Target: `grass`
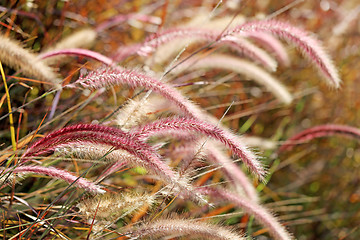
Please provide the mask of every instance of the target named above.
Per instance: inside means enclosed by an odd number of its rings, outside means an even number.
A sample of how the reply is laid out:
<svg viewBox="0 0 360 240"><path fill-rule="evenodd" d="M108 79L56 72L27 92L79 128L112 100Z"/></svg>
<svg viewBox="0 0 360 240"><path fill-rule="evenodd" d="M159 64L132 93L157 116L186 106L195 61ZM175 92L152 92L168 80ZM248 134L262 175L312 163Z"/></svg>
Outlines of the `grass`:
<svg viewBox="0 0 360 240"><path fill-rule="evenodd" d="M11 1L1 7L1 40L9 46L0 55L3 83L1 100L0 209L0 237L5 239L210 239L357 239L360 235L358 227L360 203L360 194L358 190L360 154L357 138L359 117L357 91L359 73L358 8L356 1L240 1L215 2L207 1L123 1L109 1L105 4L93 0L82 2L40 1L36 3Z"/></svg>

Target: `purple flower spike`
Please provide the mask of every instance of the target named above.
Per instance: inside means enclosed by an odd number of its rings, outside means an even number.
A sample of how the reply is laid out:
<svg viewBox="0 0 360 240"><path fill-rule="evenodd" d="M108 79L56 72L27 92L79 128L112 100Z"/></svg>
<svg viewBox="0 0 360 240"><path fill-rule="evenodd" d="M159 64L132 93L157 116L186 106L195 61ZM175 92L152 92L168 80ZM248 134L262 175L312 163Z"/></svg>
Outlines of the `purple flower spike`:
<svg viewBox="0 0 360 240"><path fill-rule="evenodd" d="M203 134L217 140L221 142L231 149L234 154L242 158L244 162L251 170L254 173L262 180L266 172L265 171L256 157L245 145L243 145L237 136L229 132L223 130L213 125L200 120L185 118L166 118L148 124L133 130L132 132L140 138L145 139L151 136L177 132L185 132L183 131L195 132Z"/></svg>
<svg viewBox="0 0 360 240"><path fill-rule="evenodd" d="M191 186L188 185L184 179L180 179L175 172L171 170L169 166L165 164L155 150L151 146L140 140L137 136L123 131L119 129L105 126L89 124L79 124L60 129L47 135L47 136L31 145L23 155L21 160L25 162L36 156L43 154L48 154L53 152L55 148L71 146L71 144L77 143L81 144L88 143L105 145L113 147L115 149L121 149L126 151L135 156L135 157L128 160L142 166L154 174L162 178L165 182L176 185L180 190L184 191L190 196L197 200L202 200L201 196L193 192Z"/></svg>

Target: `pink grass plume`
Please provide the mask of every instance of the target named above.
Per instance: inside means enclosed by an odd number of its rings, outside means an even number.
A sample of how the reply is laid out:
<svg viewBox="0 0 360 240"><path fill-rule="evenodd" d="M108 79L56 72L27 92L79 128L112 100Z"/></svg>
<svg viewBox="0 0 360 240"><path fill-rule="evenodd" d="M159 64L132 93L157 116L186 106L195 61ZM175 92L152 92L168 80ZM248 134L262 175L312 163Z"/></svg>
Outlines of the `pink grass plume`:
<svg viewBox="0 0 360 240"><path fill-rule="evenodd" d="M275 20L267 20L263 21L256 21L248 22L244 24L238 26L224 34L223 37L230 35L236 34L245 35L245 36L249 33L265 32L270 33L284 39L294 45L302 51L303 55L309 59L320 71L330 85L338 88L341 81L336 68L332 62L330 58L323 48L321 43L314 37L307 32L288 23Z"/></svg>
<svg viewBox="0 0 360 240"><path fill-rule="evenodd" d="M223 45L227 46L239 53L253 60L262 64L267 68L272 71L276 70L277 65L276 61L267 53L263 50L245 39L234 36L227 36L221 37L221 31L214 31L203 29L169 29L147 39L139 48L140 49L136 52L140 55L147 55L152 52L156 51L157 47L164 44L169 42L175 39L181 39L188 38L194 41L203 41L215 44L213 46Z"/></svg>
<svg viewBox="0 0 360 240"><path fill-rule="evenodd" d="M58 49L48 51L48 52L43 53L38 56L41 59L45 59L61 55L68 55L85 57L93 59L98 61L106 65L110 66L115 64L112 59L109 58L97 52L92 51L87 49L77 48L71 48L67 49L62 49L56 50Z"/></svg>
<svg viewBox="0 0 360 240"><path fill-rule="evenodd" d="M180 179L177 173L171 170L169 166L162 161L160 155L149 145L142 141L136 136L116 128L92 124L76 124L78 125L69 126L53 132L31 145L23 155L21 159L23 163L39 155L53 153L55 149L62 146L65 147L72 145L75 143L83 144L88 143L106 145L118 149L124 150L135 156L134 158L128 159L129 163L132 159L132 163L142 166L157 176L159 176L165 183L172 184L177 187L179 191L183 191L188 196L198 201L204 201L200 195L195 192L193 192L191 186L187 184L186 179Z"/></svg>
<svg viewBox="0 0 360 240"><path fill-rule="evenodd" d="M120 85L124 84L134 88L139 87L144 87L157 93L161 95L172 102L176 105L185 113L190 116L197 117L203 114L197 107L187 99L178 91L167 84L146 75L133 70L122 69L118 67L114 67L110 68L102 68L95 71L90 72L87 76L81 77L75 82L72 84L68 85L68 87L73 87L79 85L85 88L98 89L104 87L108 87L116 85Z"/></svg>
<svg viewBox="0 0 360 240"><path fill-rule="evenodd" d="M323 137L335 135L342 135L360 139L360 130L357 128L349 126L343 125L331 124L327 124L325 125L321 125L310 128L303 131L297 134L285 141L283 145L279 148L279 152L289 150L295 145L313 140L313 139Z"/></svg>
<svg viewBox="0 0 360 240"><path fill-rule="evenodd" d="M118 49L117 53L114 57L115 61L120 61L131 55L135 55L146 56L156 51L158 47L175 40L180 39L187 39L189 44L196 42L204 42L211 43L215 46L226 46L238 53L265 66L268 69L272 71L276 70L277 63L267 52L253 44L244 38L233 36L227 36L220 39L221 33L220 31L212 31L204 29L194 29L190 28L184 29L179 29L173 28L154 35L146 39L143 43L122 47ZM173 49L167 49L167 52L174 51L174 54L178 53L179 49L175 48Z"/></svg>
<svg viewBox="0 0 360 240"><path fill-rule="evenodd" d="M219 149L216 145L207 143L206 152L207 156L209 160L217 165L220 165L228 178L234 186L237 191L241 193L247 197L252 201L256 203L260 202L257 192L251 181L235 162Z"/></svg>
<svg viewBox="0 0 360 240"><path fill-rule="evenodd" d="M242 198L224 189L218 188L201 187L197 190L204 194L212 196L212 197L230 202L236 205L242 209L247 213L254 216L255 220L259 222L263 226L268 229L270 233L274 239L281 240L289 240L294 239L288 232L268 210L262 206L246 198Z"/></svg>
<svg viewBox="0 0 360 240"><path fill-rule="evenodd" d="M192 118L197 119L201 122L205 119L209 119L204 113L190 101L183 96L180 92L168 85L158 80L132 70L128 70L116 68L110 68L108 69L100 69L96 71L90 72L87 76L79 78L76 82L70 85L70 87L80 85L86 88L91 88L95 89L110 86L122 84L126 84L132 87L144 87L160 94L173 103L187 116ZM260 179L264 180L265 171L252 152L244 147L238 148L233 145L227 145L232 146L235 154L243 158L243 160L249 167ZM238 141L237 137L233 134L226 130L221 130L222 136L226 136L228 139L227 143L229 144ZM206 126L215 127L211 124Z"/></svg>
<svg viewBox="0 0 360 240"><path fill-rule="evenodd" d="M65 146L74 143L87 143L102 144L114 147L116 149L122 149L132 154L143 161L143 163L148 167L150 171L160 174L168 181L174 179L174 174L170 168L162 162L158 155L148 144L144 143L133 136L119 129L115 128L92 124L78 124L72 126L66 127L51 133L36 142L29 147L22 157L23 160L26 161L33 157L43 154L50 153L58 146Z"/></svg>
<svg viewBox="0 0 360 240"><path fill-rule="evenodd" d="M285 48L281 42L276 38L270 34L266 33L256 32L257 33L251 32L249 32L245 34L246 37L254 40L262 46L267 50L273 54L280 63L286 66L289 66L290 62L289 56Z"/></svg>
<svg viewBox="0 0 360 240"><path fill-rule="evenodd" d="M74 186L85 189L87 191L95 193L100 193L102 194L106 192L99 186L90 181L86 180L85 178L79 177L78 177L67 171L52 167L34 166L20 166L11 171L14 173L18 173L22 174L31 173L49 176L57 179L61 179L69 183L69 184L74 183Z"/></svg>
<svg viewBox="0 0 360 240"><path fill-rule="evenodd" d="M165 118L150 123L141 127L135 129L131 131L141 139L145 139L150 136L156 135L176 132L180 132L180 134L185 131L188 132L193 132L200 133L219 141L231 149L233 153L237 156L241 157L243 161L250 170L262 179L266 173L261 164L257 159L255 155L244 145L241 142L237 136L231 133L213 125L197 119L183 118Z"/></svg>
<svg viewBox="0 0 360 240"><path fill-rule="evenodd" d="M270 71L276 71L277 65L277 63L267 52L260 48L255 45L244 38L232 36L225 36L218 41L219 43L220 44L229 46L232 49L254 61L259 63L265 67Z"/></svg>
<svg viewBox="0 0 360 240"><path fill-rule="evenodd" d="M231 229L221 226L207 223L203 221L197 221L186 219L163 218L165 219L160 219L146 223L136 229L132 229L123 235L131 238L128 240L143 239L174 239L174 237L184 239L196 239L219 240L245 240L245 238L235 232Z"/></svg>

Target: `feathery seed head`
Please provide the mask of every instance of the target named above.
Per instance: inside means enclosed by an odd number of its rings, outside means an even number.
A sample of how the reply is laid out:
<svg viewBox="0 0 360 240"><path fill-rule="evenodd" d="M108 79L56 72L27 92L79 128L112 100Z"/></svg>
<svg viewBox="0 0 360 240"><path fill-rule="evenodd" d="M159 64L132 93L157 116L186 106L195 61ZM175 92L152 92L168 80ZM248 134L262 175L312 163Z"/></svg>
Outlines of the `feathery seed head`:
<svg viewBox="0 0 360 240"><path fill-rule="evenodd" d="M86 144L73 143L75 144L70 144L63 146L59 146L54 149L54 153L57 155L64 155L69 156L80 159L92 161L100 160L103 162L119 162L117 161L126 162L130 159L135 157L126 151L120 149L116 150L111 147L105 145L93 144L90 143Z"/></svg>
<svg viewBox="0 0 360 240"><path fill-rule="evenodd" d="M87 143L107 145L112 147L115 149L121 149L126 151L135 156L135 157L127 160L127 161L134 160L135 163L140 165L160 177L167 183L172 184L196 199L197 195L193 193L191 185L184 185L176 176L177 174L167 165L162 161L158 153L149 145L139 139L136 135L122 131L122 130L115 128L92 124L79 124L60 129L49 134L29 147L22 157L23 162L27 161L33 157L42 154L51 153L58 147L69 146L69 144L79 143L82 144Z"/></svg>
<svg viewBox="0 0 360 240"><path fill-rule="evenodd" d="M28 174L32 173L37 174L49 176L57 179L61 179L80 188L82 188L90 192L102 194L106 192L98 185L81 177L77 177L71 173L67 171L52 167L34 166L20 166L13 169L11 171L11 176L13 172L14 173L18 173L22 175ZM4 174L4 176L6 175L8 174Z"/></svg>
<svg viewBox="0 0 360 240"><path fill-rule="evenodd" d="M30 77L34 77L41 81L44 81L49 83L53 83L56 87L60 87L60 82L53 70L42 61L43 60L38 59L36 55L32 53L28 50L24 48L16 41L6 37L0 34L0 61L8 66L21 71L25 75Z"/></svg>
<svg viewBox="0 0 360 240"><path fill-rule="evenodd" d="M86 219L90 220L94 218L100 221L115 221L120 217L124 217L128 215L133 213L140 208L145 205L152 206L155 202L155 196L147 194L140 194L133 192L125 192L120 194L108 193L102 195L98 195L81 201L78 205L79 211Z"/></svg>
<svg viewBox="0 0 360 240"><path fill-rule="evenodd" d="M145 139L152 135L163 134L167 132L181 131L186 131L200 133L219 141L231 149L234 154L242 158L243 162L251 169L251 171L262 179L264 179L265 171L261 164L257 159L257 158L241 141L238 137L230 132L222 130L218 127L201 120L186 118L165 118L134 129L133 133L138 136L142 139Z"/></svg>
<svg viewBox="0 0 360 240"><path fill-rule="evenodd" d="M228 201L236 205L241 208L247 213L254 216L255 220L256 220L266 228L268 228L270 233L275 239L280 240L289 240L294 239L288 232L268 210L259 204L252 201L246 198L242 198L224 189L218 188L202 187L198 189L201 193L209 195L213 197Z"/></svg>
<svg viewBox="0 0 360 240"><path fill-rule="evenodd" d="M122 110L117 116L116 121L117 125L121 127L123 129L128 130L133 127L144 121L148 118L147 114L152 111L152 107L148 100L138 99L140 100L133 100L129 99L127 103L122 109Z"/></svg>
<svg viewBox="0 0 360 240"><path fill-rule="evenodd" d="M273 34L293 44L302 51L303 55L306 57L318 68L329 84L337 88L340 86L341 81L336 68L332 62L331 58L328 55L323 48L322 44L314 37L307 32L299 28L285 22L274 20L267 20L263 21L258 21L248 22L244 24L240 25L224 34L224 36L235 34L245 35L250 32L256 33L257 32L265 32Z"/></svg>
<svg viewBox="0 0 360 240"><path fill-rule="evenodd" d="M321 125L310 128L307 129L297 134L285 141L285 142L279 149L280 152L291 149L294 145L301 143L302 143L313 140L313 139L328 136L337 135L335 134L347 136L360 139L360 129L351 126L332 124L324 124L326 125Z"/></svg>
<svg viewBox="0 0 360 240"><path fill-rule="evenodd" d="M203 222L181 219L176 219L172 218L161 219L150 223L144 224L136 229L125 234L127 236L131 237L131 239L140 239L149 238L156 239L154 238L173 236L173 237L180 236L187 236L191 239L195 238L198 239L205 239L228 240L245 240L242 236L236 233L232 230L228 228L217 225L214 225Z"/></svg>
<svg viewBox="0 0 360 240"><path fill-rule="evenodd" d="M133 214L144 206L152 206L155 202L155 196L144 193L145 194L140 194L133 192L127 192L119 194L108 193L101 195L82 200L77 206L80 214L89 224L94 224L92 229L93 233L99 232L108 226L116 222L121 219Z"/></svg>
<svg viewBox="0 0 360 240"><path fill-rule="evenodd" d="M175 104L181 110L186 114L190 116L195 117L201 118L203 115L202 111L199 109L186 98L177 90L169 85L158 80L141 73L131 70L122 69L117 67L113 67L111 68L103 68L89 73L87 76L81 77L74 83L69 86L73 86L80 85L85 88L97 89L102 87L106 87L124 84L134 88L139 87L144 87L157 93L161 95L168 100Z"/></svg>

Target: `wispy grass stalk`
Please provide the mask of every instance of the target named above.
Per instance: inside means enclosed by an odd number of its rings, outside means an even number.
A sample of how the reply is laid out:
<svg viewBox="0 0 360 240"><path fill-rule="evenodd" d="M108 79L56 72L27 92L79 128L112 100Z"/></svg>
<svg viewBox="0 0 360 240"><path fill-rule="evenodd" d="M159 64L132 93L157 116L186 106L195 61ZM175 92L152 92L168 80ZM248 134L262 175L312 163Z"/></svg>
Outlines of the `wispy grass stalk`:
<svg viewBox="0 0 360 240"><path fill-rule="evenodd" d="M83 145L78 143L70 144L66 146L62 146L55 148L54 153L57 155L66 155L72 157L91 161L93 160L97 160L101 159L102 162L109 163L113 163L119 161L125 161L130 158L134 156L126 151L122 150L115 150L111 147L104 145L96 144L92 144L88 143Z"/></svg>
<svg viewBox="0 0 360 240"><path fill-rule="evenodd" d="M227 36L220 39L218 44L222 45L226 45L230 47L231 49L236 51L242 55L247 57L255 62L259 63L263 66L270 71L276 71L278 63L265 51L244 38L240 37L231 36Z"/></svg>
<svg viewBox="0 0 360 240"><path fill-rule="evenodd" d="M108 193L102 195L98 195L82 200L77 206L81 215L90 223L95 220L94 224L94 228L95 232L103 229L107 225L112 224L118 220L118 219L123 218L133 213L140 208L145 205L150 206L154 204L155 200L155 195L151 195L146 193L142 194L137 193L133 192L125 192L120 194Z"/></svg>
<svg viewBox="0 0 360 240"><path fill-rule="evenodd" d="M135 156L123 150L116 150L108 147L95 144L91 144L81 145L77 143L67 146L61 146L55 149L55 155L67 155L78 159L82 159L91 161L95 161L100 160L103 162L110 163L110 165L100 176L97 180L98 183L108 176L117 171L121 168L129 164L141 162L141 159L132 160Z"/></svg>
<svg viewBox="0 0 360 240"><path fill-rule="evenodd" d="M141 163L147 167L150 171L154 172L158 175L162 175L168 182L174 181L175 175L173 171L168 166L163 163L158 155L150 146L127 133L119 129L99 125L85 124L78 124L58 130L49 134L45 137L39 140L29 147L22 157L25 162L30 158L38 155L52 152L59 146L69 146L69 144L78 143L84 143L101 144L111 146L117 149L122 149L136 156L134 159L141 159Z"/></svg>
<svg viewBox="0 0 360 240"><path fill-rule="evenodd" d="M119 160L118 161L112 164L101 174L96 182L100 182L104 179L117 171L118 171L124 167L128 164L128 161L123 161ZM131 161L129 161L129 162L133 162Z"/></svg>
<svg viewBox="0 0 360 240"><path fill-rule="evenodd" d="M273 72L276 69L277 65L276 61L263 50L259 48L255 45L245 39L234 36L228 36L220 38L222 32L218 31L199 29L170 29L165 31L150 38L144 42L137 52L140 55L147 55L157 50L158 46L174 40L178 38L189 38L191 43L199 40L204 41L211 43L212 42L214 46L223 45L227 46L239 53L253 60L262 64ZM171 51L170 49L167 51Z"/></svg>
<svg viewBox="0 0 360 240"><path fill-rule="evenodd" d="M128 99L126 104L117 115L116 118L116 124L122 129L128 130L129 129L139 124L140 123L145 121L148 117L148 113L152 111L152 104L145 98L143 99L138 99L134 100Z"/></svg>
<svg viewBox="0 0 360 240"><path fill-rule="evenodd" d="M209 12L199 12L197 15L192 17L189 22L188 22L183 25L177 25L175 29L201 29L204 31L212 31L216 30L220 34L224 29L231 28L239 24L244 23L245 17L241 15L233 16L222 16L219 18L214 18L208 17L212 14ZM187 48L192 44L194 39L188 39L187 41L183 39L175 39L170 42L164 44L158 47L153 57L155 62L162 64L168 61L177 54Z"/></svg>
<svg viewBox="0 0 360 240"><path fill-rule="evenodd" d="M228 36L220 38L222 32L202 29L169 29L165 31L150 37L142 43L119 48L117 53L115 59L119 61L131 55L137 54L142 56L146 56L156 51L159 47L178 39L187 40L188 44L195 43L200 41L210 43L213 47L226 46L240 54L251 59L256 62L260 63L270 70L272 71L276 70L277 62L265 51L250 42L244 38L233 36ZM182 50L177 47L163 50L160 51L167 51L166 56L172 56ZM164 61L163 57L159 55L161 62ZM172 55L168 52L174 53Z"/></svg>

